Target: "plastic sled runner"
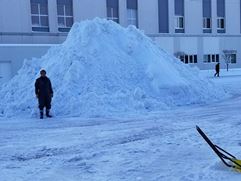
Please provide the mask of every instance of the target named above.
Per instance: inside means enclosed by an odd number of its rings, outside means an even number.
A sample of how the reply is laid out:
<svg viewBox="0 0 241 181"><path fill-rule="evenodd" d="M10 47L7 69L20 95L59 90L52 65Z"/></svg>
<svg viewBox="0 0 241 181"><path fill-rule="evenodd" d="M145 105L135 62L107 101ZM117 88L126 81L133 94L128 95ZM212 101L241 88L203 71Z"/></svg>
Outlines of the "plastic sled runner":
<svg viewBox="0 0 241 181"><path fill-rule="evenodd" d="M202 137L208 144L217 155L227 167L234 168L236 171L241 172L241 160L239 160L234 156L226 151L220 147L212 143L211 141L201 129L200 129L197 125L196 128L198 132Z"/></svg>

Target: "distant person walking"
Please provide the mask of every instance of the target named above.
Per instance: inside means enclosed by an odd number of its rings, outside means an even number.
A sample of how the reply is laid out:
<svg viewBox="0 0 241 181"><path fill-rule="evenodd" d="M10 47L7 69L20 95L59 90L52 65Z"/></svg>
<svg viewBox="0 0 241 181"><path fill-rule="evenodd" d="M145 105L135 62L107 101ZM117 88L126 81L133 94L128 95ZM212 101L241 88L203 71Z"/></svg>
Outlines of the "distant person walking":
<svg viewBox="0 0 241 181"><path fill-rule="evenodd" d="M218 63L215 65L215 69L216 73L214 74L215 78L216 76L219 77L220 69L220 63Z"/></svg>
<svg viewBox="0 0 241 181"><path fill-rule="evenodd" d="M50 79L46 76L46 72L45 70L41 70L40 72L40 76L37 80L36 78L35 87L35 93L37 98L38 98L40 113L40 119L43 119L43 114L44 114L43 110L45 106L46 108L46 116L49 117L53 117L48 113L50 113L51 105L51 100L53 96L53 92L51 83Z"/></svg>

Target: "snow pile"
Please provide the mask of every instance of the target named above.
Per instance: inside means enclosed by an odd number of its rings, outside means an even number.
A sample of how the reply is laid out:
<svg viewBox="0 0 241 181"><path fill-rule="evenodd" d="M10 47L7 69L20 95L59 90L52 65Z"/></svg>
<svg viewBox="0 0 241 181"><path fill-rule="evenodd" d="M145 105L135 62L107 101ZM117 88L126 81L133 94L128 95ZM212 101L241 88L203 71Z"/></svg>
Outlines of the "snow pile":
<svg viewBox="0 0 241 181"><path fill-rule="evenodd" d="M47 72L47 76L51 79L54 90L53 106L53 110L56 115L67 116L102 116L126 113L138 113L148 111L154 111L171 108L175 106L197 103L205 103L208 101L214 101L221 97L225 96L224 90L216 87L205 79L199 76L199 71L181 63L181 62L163 51L141 32L132 26L124 28L113 22L97 18L91 21L86 21L74 24L65 42L58 46L50 48L47 54L39 59L26 60L23 66L15 77L6 85L0 89L0 111L3 116L12 116L22 114L31 114L37 111L37 101L34 94L34 83L39 74L40 69L44 68Z"/></svg>

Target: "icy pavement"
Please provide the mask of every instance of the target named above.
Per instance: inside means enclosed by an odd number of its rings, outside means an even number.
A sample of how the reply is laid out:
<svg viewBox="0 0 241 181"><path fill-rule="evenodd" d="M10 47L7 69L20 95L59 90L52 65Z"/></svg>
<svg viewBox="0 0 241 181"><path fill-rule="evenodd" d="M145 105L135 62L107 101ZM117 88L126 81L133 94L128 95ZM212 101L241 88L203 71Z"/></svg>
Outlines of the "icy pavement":
<svg viewBox="0 0 241 181"><path fill-rule="evenodd" d="M212 140L215 143L237 156L241 158L241 120L240 116L241 104L241 69L229 71L228 73L221 71L221 78L212 78L212 72L203 70L203 74L220 85L224 86L225 90L232 93L233 97L227 100L213 104L198 106L199 105L181 107L174 110L156 112L143 116L134 116L127 118L89 119L77 118L61 118L45 119L42 121L38 119L0 119L0 180L3 181L51 181L55 180L62 181L117 181L121 180L132 181L206 181L241 180L241 174L226 168L198 134L195 129L195 125L199 125Z"/></svg>

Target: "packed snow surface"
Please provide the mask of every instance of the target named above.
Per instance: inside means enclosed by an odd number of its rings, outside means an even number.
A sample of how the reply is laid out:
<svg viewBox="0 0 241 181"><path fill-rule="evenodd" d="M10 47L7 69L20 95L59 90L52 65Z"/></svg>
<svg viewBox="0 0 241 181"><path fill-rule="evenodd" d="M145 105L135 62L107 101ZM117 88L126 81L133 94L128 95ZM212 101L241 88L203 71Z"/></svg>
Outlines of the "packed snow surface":
<svg viewBox="0 0 241 181"><path fill-rule="evenodd" d="M241 181L241 174L225 166L196 131L195 126L199 125L213 142L241 159L241 133L240 129L241 121L240 117L241 103L241 69L237 71L230 70L227 74L222 70L219 78L213 78L213 72L201 72L211 80L224 87L225 90L232 94L232 98L206 105L195 105L181 106L175 109L158 112L126 118L121 116L114 118L86 118L81 117L63 118L56 117L51 119L25 118L0 118L0 181L7 181Z"/></svg>
<svg viewBox="0 0 241 181"><path fill-rule="evenodd" d="M149 38L144 35L144 33L131 26L124 28L113 22L97 18L91 21L86 21L74 24L66 40L63 44L51 48L46 55L39 59L34 58L30 60L26 60L23 66L15 77L7 84L0 88L0 113L4 116L31 115L37 112L37 101L34 94L34 83L41 69L47 69L47 76L51 79L54 90L53 109L54 114L60 116L81 116L92 117L126 114L142 113L159 110L168 109L177 106L196 103L204 103L216 100L225 96L223 89L215 87L212 83L201 77L198 70L183 64L175 58L162 50Z"/></svg>

